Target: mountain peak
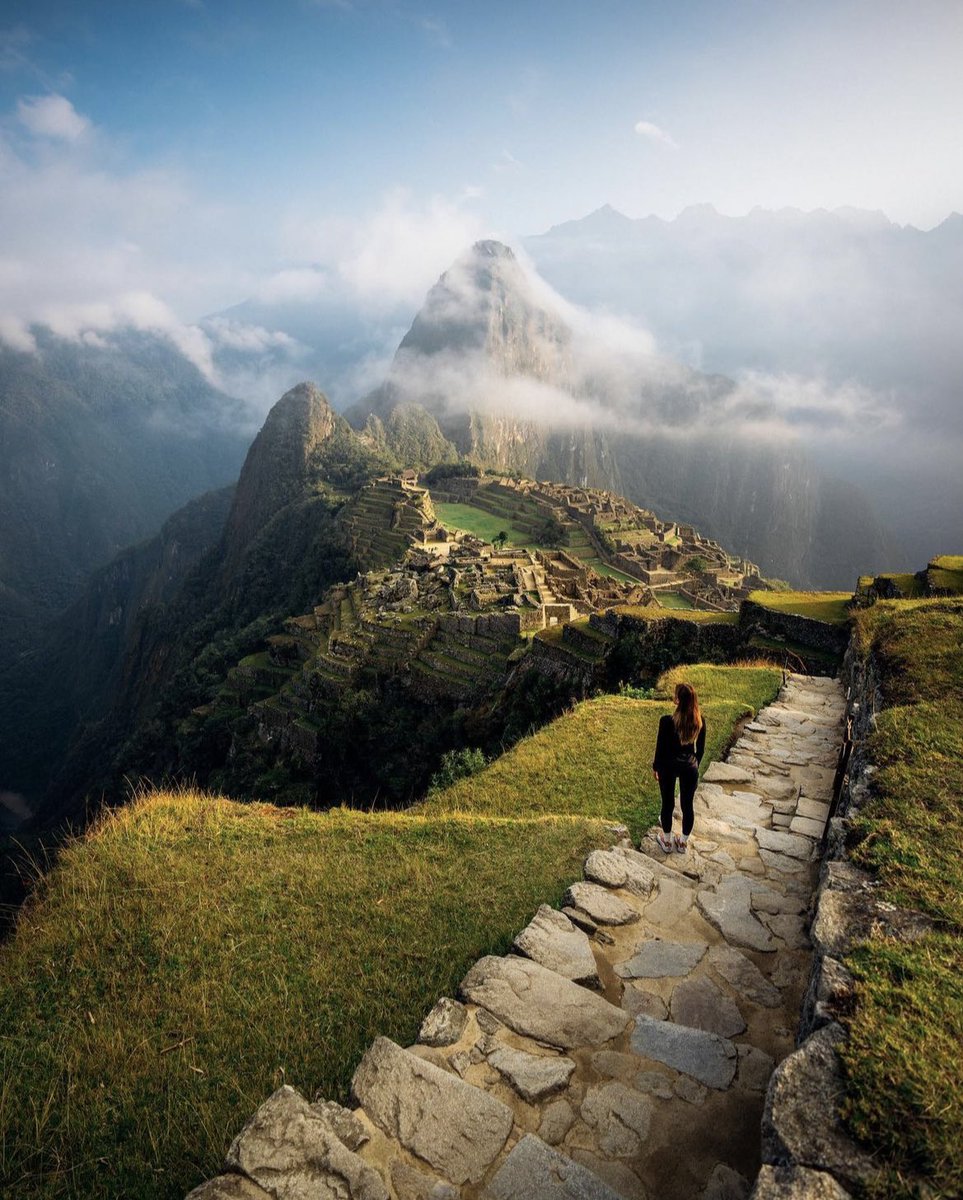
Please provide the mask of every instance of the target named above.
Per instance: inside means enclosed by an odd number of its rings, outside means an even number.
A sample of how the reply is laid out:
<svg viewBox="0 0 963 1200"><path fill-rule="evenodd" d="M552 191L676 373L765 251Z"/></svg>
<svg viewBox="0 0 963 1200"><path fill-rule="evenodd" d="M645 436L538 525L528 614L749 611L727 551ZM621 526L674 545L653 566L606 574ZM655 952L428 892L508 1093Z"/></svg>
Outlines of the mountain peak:
<svg viewBox="0 0 963 1200"><path fill-rule="evenodd" d="M321 447L335 431L338 419L324 394L313 383L305 382L294 386L275 403L251 446L240 475L234 502L227 527L228 558L233 558L282 506L306 489L311 482L312 466Z"/></svg>
<svg viewBox="0 0 963 1200"><path fill-rule="evenodd" d="M482 258L501 259L507 261L515 261L515 255L511 248L499 241L492 239L482 239L473 244L471 251L471 256Z"/></svg>

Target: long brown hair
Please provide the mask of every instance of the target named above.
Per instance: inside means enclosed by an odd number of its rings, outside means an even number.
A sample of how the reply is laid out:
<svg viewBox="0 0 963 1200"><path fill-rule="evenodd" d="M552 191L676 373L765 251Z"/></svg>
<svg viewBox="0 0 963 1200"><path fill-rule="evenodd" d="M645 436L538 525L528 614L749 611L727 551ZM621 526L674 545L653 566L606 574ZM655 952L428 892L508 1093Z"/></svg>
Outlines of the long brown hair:
<svg viewBox="0 0 963 1200"><path fill-rule="evenodd" d="M674 696L676 709L672 717L680 743L686 745L695 742L703 723L698 698L694 688L689 684L681 682L676 685Z"/></svg>

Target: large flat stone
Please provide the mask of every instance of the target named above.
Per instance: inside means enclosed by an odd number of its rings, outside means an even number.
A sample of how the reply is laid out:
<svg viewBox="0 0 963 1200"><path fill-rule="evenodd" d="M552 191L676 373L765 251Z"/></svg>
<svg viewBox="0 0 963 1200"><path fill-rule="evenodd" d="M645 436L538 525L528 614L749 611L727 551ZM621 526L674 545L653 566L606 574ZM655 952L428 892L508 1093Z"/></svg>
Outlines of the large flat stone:
<svg viewBox="0 0 963 1200"><path fill-rule="evenodd" d="M830 806L829 802L822 802L805 798L799 800L796 811L797 815L817 821L823 826L828 818Z"/></svg>
<svg viewBox="0 0 963 1200"><path fill-rule="evenodd" d="M871 1155L848 1136L838 1114L839 1101L845 1090L836 1048L846 1037L839 1024L830 1023L816 1032L776 1068L768 1091L762 1126L762 1159L770 1165L797 1165L830 1172L848 1185L862 1185L872 1181L878 1170Z"/></svg>
<svg viewBox="0 0 963 1200"><path fill-rule="evenodd" d="M484 1193L484 1200L623 1200L619 1195L587 1168L548 1146L535 1135L529 1133L518 1142L494 1176Z"/></svg>
<svg viewBox="0 0 963 1200"><path fill-rule="evenodd" d="M772 851L760 848L759 854L769 874L784 875L799 875L807 870L808 865L795 858L777 851Z"/></svg>
<svg viewBox="0 0 963 1200"><path fill-rule="evenodd" d="M755 882L752 886L751 906L756 913L764 913L775 914L786 913L798 915L804 913L808 909L809 900L804 891L785 893L763 884Z"/></svg>
<svg viewBox="0 0 963 1200"><path fill-rule="evenodd" d="M757 842L761 848L780 853L798 859L803 862L809 862L813 856L813 844L809 838L790 833L778 832L774 830L760 829L756 833Z"/></svg>
<svg viewBox="0 0 963 1200"><path fill-rule="evenodd" d="M503 1075L524 1100L534 1103L565 1087L575 1069L575 1062L565 1057L535 1055L506 1046L499 1046L488 1055L487 1062Z"/></svg>
<svg viewBox="0 0 963 1200"><path fill-rule="evenodd" d="M687 915L694 904L694 894L691 887L665 880L660 884L658 893L645 907L645 916L648 923L660 928L668 928Z"/></svg>
<svg viewBox="0 0 963 1200"><path fill-rule="evenodd" d="M671 1020L680 1025L713 1033L725 1038L731 1038L745 1031L746 1022L734 1000L723 992L705 976L681 981L673 991L670 1007Z"/></svg>
<svg viewBox="0 0 963 1200"><path fill-rule="evenodd" d="M739 951L729 946L721 946L710 949L708 961L709 967L731 986L737 993L753 1003L770 1008L778 1007L782 1001L781 992L768 980L754 963Z"/></svg>
<svg viewBox="0 0 963 1200"><path fill-rule="evenodd" d="M727 763L717 761L710 764L703 776L704 781L718 783L752 783L754 777L747 769Z"/></svg>
<svg viewBox="0 0 963 1200"><path fill-rule="evenodd" d="M605 1156L613 1158L637 1158L647 1139L653 1111L653 1100L621 1082L612 1082L590 1089L584 1099L580 1110L583 1120L596 1131L599 1147Z"/></svg>
<svg viewBox="0 0 963 1200"><path fill-rule="evenodd" d="M396 1158L390 1165L391 1182L398 1200L458 1200L458 1191L449 1184Z"/></svg>
<svg viewBox="0 0 963 1200"><path fill-rule="evenodd" d="M693 1077L703 1084L718 1090L729 1088L736 1071L737 1052L733 1043L714 1034L640 1016L631 1035L631 1045L635 1052L655 1060Z"/></svg>
<svg viewBox="0 0 963 1200"><path fill-rule="evenodd" d="M327 1121L294 1089L285 1084L262 1104L233 1141L226 1159L226 1169L244 1173L277 1200L388 1200L388 1193L379 1174L343 1144L332 1131Z"/></svg>
<svg viewBox="0 0 963 1200"><path fill-rule="evenodd" d="M563 902L574 909L583 911L596 923L602 925L623 925L635 922L641 918L639 912L605 888L593 883L583 882L576 882L567 890Z"/></svg>
<svg viewBox="0 0 963 1200"><path fill-rule="evenodd" d="M789 828L794 833L816 839L821 838L825 829L826 818L820 820L801 815L797 815L792 818Z"/></svg>
<svg viewBox="0 0 963 1200"><path fill-rule="evenodd" d="M722 934L731 945L763 951L772 951L775 947L772 935L751 912L751 882L741 875L731 875L721 881L714 890L699 891L697 899L699 907L703 914Z"/></svg>
<svg viewBox="0 0 963 1200"><path fill-rule="evenodd" d="M504 1146L513 1125L512 1110L490 1095L402 1049L388 1039L380 1036L371 1044L353 1078L352 1089L373 1123L456 1185L479 1180Z"/></svg>
<svg viewBox="0 0 963 1200"><path fill-rule="evenodd" d="M584 865L584 872L586 879L608 887L621 888L634 892L644 897L649 896L655 885L655 873L648 864L640 863L629 858L617 849L596 850L589 854Z"/></svg>
<svg viewBox="0 0 963 1200"><path fill-rule="evenodd" d="M576 927L566 916L546 905L541 905L531 923L516 936L514 943L514 950L572 981L592 986L599 986L599 975L587 934Z"/></svg>
<svg viewBox="0 0 963 1200"><path fill-rule="evenodd" d="M461 984L461 993L467 999L487 1009L516 1032L562 1049L602 1044L622 1032L630 1020L629 1015L599 996L530 960L521 958L486 956L472 967Z"/></svg>
<svg viewBox="0 0 963 1200"><path fill-rule="evenodd" d="M686 976L698 963L708 949L705 943L683 943L653 939L640 944L634 956L615 967L616 974L622 979L657 978Z"/></svg>

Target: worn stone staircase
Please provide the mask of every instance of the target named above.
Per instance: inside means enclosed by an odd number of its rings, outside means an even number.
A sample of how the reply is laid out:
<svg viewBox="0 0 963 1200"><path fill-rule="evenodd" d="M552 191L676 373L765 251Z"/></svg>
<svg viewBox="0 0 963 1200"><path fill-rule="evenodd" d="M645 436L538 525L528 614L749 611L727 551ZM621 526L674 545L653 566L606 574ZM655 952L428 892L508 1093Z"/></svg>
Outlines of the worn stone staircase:
<svg viewBox="0 0 963 1200"><path fill-rule="evenodd" d="M696 795L696 826L687 854L663 855L650 835L639 852L626 840L588 855L583 880L570 887L560 912L543 905L505 957L484 957L465 975L458 999L442 998L424 1021L417 1045L404 1049L381 1037L367 1051L353 1079L354 1110L319 1100L312 1103L285 1085L267 1100L233 1141L222 1175L194 1190L190 1200L510 1200L643 1200L746 1200L760 1165L760 1127L767 1084L775 1065L791 1051L811 959L806 920L815 878L817 842L826 820L844 710L841 687L832 680L791 676L776 701L744 728L727 761L710 765ZM782 1196L761 1179L753 1195L761 1200Z"/></svg>

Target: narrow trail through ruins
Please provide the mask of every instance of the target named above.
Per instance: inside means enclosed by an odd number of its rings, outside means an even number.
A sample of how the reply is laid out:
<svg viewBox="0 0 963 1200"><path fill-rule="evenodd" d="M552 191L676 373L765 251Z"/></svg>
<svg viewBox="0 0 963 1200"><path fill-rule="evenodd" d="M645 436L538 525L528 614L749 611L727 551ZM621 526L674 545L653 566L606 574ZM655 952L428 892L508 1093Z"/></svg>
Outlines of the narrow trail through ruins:
<svg viewBox="0 0 963 1200"><path fill-rule="evenodd" d="M419 1044L404 1050L382 1037L369 1048L354 1078L355 1111L307 1100L283 1087L260 1108L232 1145L224 1175L195 1191L196 1199L290 1200L306 1194L364 1200L534 1199L545 1200L740 1200L748 1195L759 1166L761 1115L771 1070L792 1050L811 959L806 920L817 871L816 851L827 817L845 708L841 684L829 679L790 675L776 700L745 726L725 762L711 763L696 794L696 827L686 854L662 854L650 833L639 852L627 842L588 855L583 880L569 888L561 912L543 906L515 941L512 955L480 959L462 981L459 1000L440 1000L422 1027Z"/></svg>

